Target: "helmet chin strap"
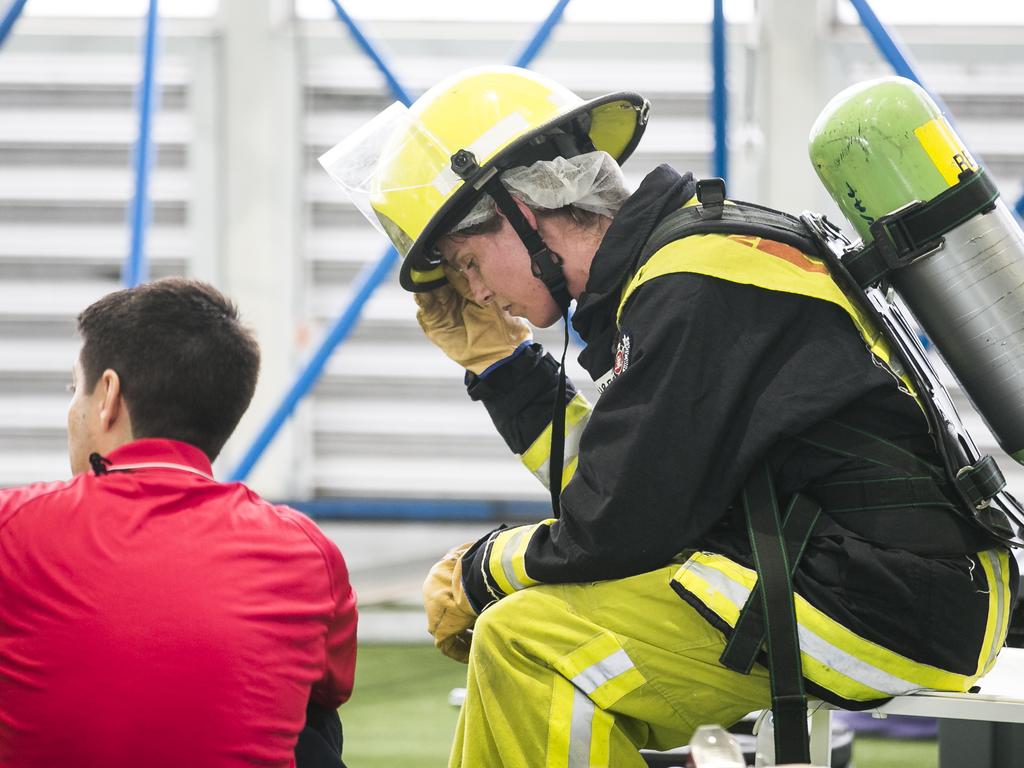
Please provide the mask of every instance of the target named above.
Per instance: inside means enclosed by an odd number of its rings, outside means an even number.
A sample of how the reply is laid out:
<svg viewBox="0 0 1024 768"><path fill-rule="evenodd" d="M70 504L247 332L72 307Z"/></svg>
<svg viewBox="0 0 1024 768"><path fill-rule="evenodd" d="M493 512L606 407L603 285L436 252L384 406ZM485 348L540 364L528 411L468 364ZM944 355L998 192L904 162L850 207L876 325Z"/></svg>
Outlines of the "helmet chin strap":
<svg viewBox="0 0 1024 768"><path fill-rule="evenodd" d="M566 396L567 391L565 365L569 338L568 315L571 301L563 268L563 258L548 247L539 233L527 220L517 204L500 180L500 172L491 171L481 179L479 175L480 169L472 153L467 150L460 150L453 155L451 166L454 172L468 182L475 177L476 181L473 185L493 198L498 208L506 217L529 253L532 274L543 282L560 310L563 319L564 337L556 397L553 405L551 445L549 463L549 486L554 517L559 518L564 458Z"/></svg>
<svg viewBox="0 0 1024 768"><path fill-rule="evenodd" d="M482 188L494 199L499 209L507 218L528 251L530 256L532 273L544 283L560 310L563 319L564 335L563 347L559 370L558 385L552 413L552 433L549 463L549 486L554 516L559 518L564 458L566 394L566 383L565 360L567 353L569 334L568 330L570 297L564 272L562 257L548 247L539 233L526 219L519 207L499 179L499 174L494 174Z"/></svg>
<svg viewBox="0 0 1024 768"><path fill-rule="evenodd" d="M549 248L539 233L527 220L511 195L500 181L500 174L495 174L483 185L483 190L495 200L498 208L510 223L529 253L532 274L543 282L558 306L563 316L567 315L571 298L569 294L563 267L563 258Z"/></svg>

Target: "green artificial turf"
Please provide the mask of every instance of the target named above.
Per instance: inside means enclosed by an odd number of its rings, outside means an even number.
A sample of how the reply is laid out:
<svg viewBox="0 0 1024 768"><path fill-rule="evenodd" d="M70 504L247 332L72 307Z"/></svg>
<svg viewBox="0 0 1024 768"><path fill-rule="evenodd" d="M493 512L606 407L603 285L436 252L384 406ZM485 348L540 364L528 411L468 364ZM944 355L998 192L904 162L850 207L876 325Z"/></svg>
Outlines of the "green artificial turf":
<svg viewBox="0 0 1024 768"><path fill-rule="evenodd" d="M938 745L936 740L916 740L896 741L887 739L855 737L853 755L854 768L938 768Z"/></svg>
<svg viewBox="0 0 1024 768"><path fill-rule="evenodd" d="M446 765L458 713L447 701L450 689L465 686L466 666L444 657L431 645L362 645L358 652L355 686L352 699L340 709L344 732L344 759L349 768L396 768L400 766L415 766L419 768L442 768Z"/></svg>
<svg viewBox="0 0 1024 768"><path fill-rule="evenodd" d="M458 712L446 702L451 689L464 686L466 667L444 657L430 645L414 645L366 645L359 648L355 690L352 698L341 710L345 739L344 759L349 768L396 768L402 766L421 768L445 768ZM938 768L938 749L935 741L895 741L860 737L854 741L854 768Z"/></svg>

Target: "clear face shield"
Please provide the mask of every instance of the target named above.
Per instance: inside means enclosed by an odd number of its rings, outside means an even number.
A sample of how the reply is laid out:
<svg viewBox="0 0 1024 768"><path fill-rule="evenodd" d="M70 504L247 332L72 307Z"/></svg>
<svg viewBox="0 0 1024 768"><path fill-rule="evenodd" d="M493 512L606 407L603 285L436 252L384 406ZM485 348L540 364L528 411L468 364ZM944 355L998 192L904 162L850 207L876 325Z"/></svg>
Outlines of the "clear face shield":
<svg viewBox="0 0 1024 768"><path fill-rule="evenodd" d="M404 104L396 102L321 156L318 161L335 182L339 184L366 219L389 239L402 257L406 255L431 218L461 183L461 179L450 169L451 155L460 148L447 147L411 114Z"/></svg>

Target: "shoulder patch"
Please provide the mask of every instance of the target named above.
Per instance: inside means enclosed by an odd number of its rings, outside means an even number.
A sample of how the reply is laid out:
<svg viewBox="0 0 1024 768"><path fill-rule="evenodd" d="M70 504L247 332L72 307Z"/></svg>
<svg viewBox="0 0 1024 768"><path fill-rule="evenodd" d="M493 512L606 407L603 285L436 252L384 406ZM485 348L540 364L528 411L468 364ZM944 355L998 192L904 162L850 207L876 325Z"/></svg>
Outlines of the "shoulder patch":
<svg viewBox="0 0 1024 768"><path fill-rule="evenodd" d="M631 341L631 335L624 329L620 331L619 338L614 358L614 362L612 372L613 377L618 377L628 369L630 359Z"/></svg>

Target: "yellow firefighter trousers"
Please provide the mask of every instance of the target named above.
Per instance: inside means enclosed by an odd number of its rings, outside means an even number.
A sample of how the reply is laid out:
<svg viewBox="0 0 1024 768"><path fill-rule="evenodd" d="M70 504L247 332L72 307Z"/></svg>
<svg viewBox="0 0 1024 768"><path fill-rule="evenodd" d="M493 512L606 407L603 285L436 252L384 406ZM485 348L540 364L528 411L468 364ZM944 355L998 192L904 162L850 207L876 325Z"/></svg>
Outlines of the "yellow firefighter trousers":
<svg viewBox="0 0 1024 768"><path fill-rule="evenodd" d="M767 671L758 664L749 676L725 668L717 661L725 646L725 638L669 587L678 564L633 577L597 583L535 586L510 595L484 611L475 627L469 664L467 690L449 763L450 768L625 768L645 766L639 748L665 749L687 743L696 726L708 723L731 724L749 712L771 706Z"/></svg>

